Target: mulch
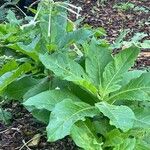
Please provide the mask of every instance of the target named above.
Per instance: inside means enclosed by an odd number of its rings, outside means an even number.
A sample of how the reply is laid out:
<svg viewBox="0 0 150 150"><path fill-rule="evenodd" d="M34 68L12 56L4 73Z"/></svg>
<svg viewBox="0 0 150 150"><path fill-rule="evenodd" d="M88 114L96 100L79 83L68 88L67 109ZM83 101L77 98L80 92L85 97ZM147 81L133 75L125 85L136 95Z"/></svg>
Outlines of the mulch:
<svg viewBox="0 0 150 150"><path fill-rule="evenodd" d="M137 0L107 0L103 5L101 4L99 5L97 4L98 0L72 0L72 3L76 5L76 6L80 6L82 8L81 15L82 16L84 17L84 21L83 22L88 24L94 27L103 27L107 32L107 39L111 42L115 40L118 36L120 31L123 29L130 29L130 31L127 38L128 39L134 35L135 33L142 32L146 33L149 35L145 38L147 39L150 39L150 25L146 22L150 21L150 14L148 13L141 12L129 10L124 12L125 11L120 11L112 7L116 4L118 4L121 2L131 2L137 6L149 7L150 10L150 1L148 0L141 1Z"/></svg>
<svg viewBox="0 0 150 150"><path fill-rule="evenodd" d="M124 12L118 10L113 8L114 4L119 3L121 0L108 0L102 5L98 5L96 0L71 0L72 4L83 7L81 13L84 18L83 23L86 23L94 27L104 27L107 32L107 39L112 43L118 36L121 29L130 29L130 31L126 38L126 39L130 39L135 33L139 32L143 32L149 35L144 39L150 39L150 25L146 22L150 21L150 14L143 13L132 11L132 10ZM28 150L24 143L28 143L35 135L40 133L41 137L39 143L35 146L29 148L32 150L77 150L77 148L71 139L68 137L62 140L52 143L48 143L46 139L45 126L44 124L38 122L32 117L30 113L25 110L22 106L17 103L11 103L7 106L7 110L11 112L14 118L11 120L11 124L7 125L0 123L0 150L19 150L23 146L22 150ZM150 69L150 51L145 51L140 54L135 66L136 68L141 69ZM127 0L139 6L150 7L150 1L148 0L141 1L137 0ZM71 16L73 20L75 16ZM128 1L122 0L124 2Z"/></svg>
<svg viewBox="0 0 150 150"><path fill-rule="evenodd" d="M27 146L28 146L29 142L30 144L35 135L40 134L41 136L39 141L37 144L30 146L30 149L35 150L77 150L77 148L73 142L69 137L63 139L56 142L50 143L47 142L45 130L46 125L39 122L35 119L32 116L25 108L18 103L14 102L12 103L10 103L4 107L8 109L6 110L12 113L12 119L10 124L8 125L7 126L1 123L0 124L0 150L28 150Z"/></svg>

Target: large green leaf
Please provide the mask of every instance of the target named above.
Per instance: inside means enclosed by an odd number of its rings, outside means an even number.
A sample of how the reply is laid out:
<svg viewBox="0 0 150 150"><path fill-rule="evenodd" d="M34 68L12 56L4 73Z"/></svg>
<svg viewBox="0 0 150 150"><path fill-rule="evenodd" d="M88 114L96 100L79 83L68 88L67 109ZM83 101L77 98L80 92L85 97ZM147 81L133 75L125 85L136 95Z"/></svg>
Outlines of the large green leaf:
<svg viewBox="0 0 150 150"><path fill-rule="evenodd" d="M150 73L148 72L143 74L139 77L130 81L127 85L124 86L119 90L112 94L108 99L109 102L114 102L118 100L133 100L142 101L146 101L150 100L150 94L149 96L150 86Z"/></svg>
<svg viewBox="0 0 150 150"><path fill-rule="evenodd" d="M136 119L135 120L134 126L135 128L139 128L150 129L150 109L144 109L140 108L142 109L137 109L133 112L135 112Z"/></svg>
<svg viewBox="0 0 150 150"><path fill-rule="evenodd" d="M130 82L131 80L139 77L144 73L146 73L146 71L140 70L133 70L128 72L127 72L123 74L123 77L120 84L123 86Z"/></svg>
<svg viewBox="0 0 150 150"><path fill-rule="evenodd" d="M86 150L102 150L102 146L101 148L102 143L98 140L98 136L97 138L95 131L94 133L94 130L92 126L92 124L89 120L89 123L88 121L82 122L84 121L80 121L78 122L74 125L73 126L71 130L71 136L73 140L76 144L78 146Z"/></svg>
<svg viewBox="0 0 150 150"><path fill-rule="evenodd" d="M75 96L66 90L47 90L49 91L45 91L34 96L29 98L30 99L28 99L23 103L26 107L33 106L37 109L45 109L51 111L52 111L56 104L67 98L73 99L74 100L79 101L79 99Z"/></svg>
<svg viewBox="0 0 150 150"><path fill-rule="evenodd" d="M39 80L32 78L28 76L24 77L15 81L9 85L7 87L4 91L3 96L8 98L11 99L17 100L21 100L26 92L29 90L35 85L39 82Z"/></svg>
<svg viewBox="0 0 150 150"><path fill-rule="evenodd" d="M136 58L139 53L139 49L134 47L133 47L126 49L121 52L114 57L114 60L109 63L105 68L105 70L103 74L103 79L102 88L101 86L100 91L103 99L108 93L118 90L121 87L119 83L121 81L122 77L123 74L133 65Z"/></svg>
<svg viewBox="0 0 150 150"><path fill-rule="evenodd" d="M61 11L57 10L57 13L52 13L51 20L51 38L48 37L48 34L49 18L47 14L41 15L40 14L40 18L41 22L39 23L40 27L40 34L41 32L43 39L44 37L44 41L45 39L47 44L49 41L55 45L58 46L60 42L61 42L63 38L66 33L67 21L67 14L65 10ZM40 12L43 12L45 11L45 8L40 7L44 10Z"/></svg>
<svg viewBox="0 0 150 150"><path fill-rule="evenodd" d="M40 59L43 64L44 64L46 68L51 70L58 76L66 80L71 81L78 81L83 80L84 77L86 77L86 75L83 69L79 64L74 61L70 59L69 58L67 55L60 53L55 53L51 55L46 54L44 55L40 55Z"/></svg>
<svg viewBox="0 0 150 150"><path fill-rule="evenodd" d="M91 94L91 93L86 92L86 91L77 85L72 83L69 83L69 88L70 92L71 92L81 99L82 101L91 105L94 105L96 101L97 103L98 99L99 98L95 99L97 98L92 95Z"/></svg>
<svg viewBox="0 0 150 150"><path fill-rule="evenodd" d="M40 38L38 35L36 38L34 38L32 42L26 45L22 42L19 42L12 44L5 45L8 47L18 52L20 52L26 55L27 55L33 59L33 60L38 61L38 55L36 51L36 47L39 42Z"/></svg>
<svg viewBox="0 0 150 150"><path fill-rule="evenodd" d="M4 74L0 77L0 91L1 91L5 88L11 83L24 74L30 71L31 71L32 68L30 64L29 63L25 63L23 64L17 68L17 69L10 72L8 72Z"/></svg>
<svg viewBox="0 0 150 150"><path fill-rule="evenodd" d="M86 49L86 62L85 60L86 71L89 77L95 86L97 86L97 89L100 85L101 87L102 79L102 74L104 71L105 66L112 60L111 53L111 51L107 48L109 47L102 47L101 45L97 45L100 43L97 43L96 39L92 39L91 43L89 44L91 45L86 45L86 47L84 46Z"/></svg>
<svg viewBox="0 0 150 150"><path fill-rule="evenodd" d="M92 117L98 114L100 114L99 113L96 107L95 107L83 102L75 102L69 99L66 99L61 102L57 104L56 105L54 109L51 114L50 119L49 125L47 127L48 137L48 141L55 141L59 139L61 139L70 134L71 129L74 123L80 120L85 120L85 117Z"/></svg>
<svg viewBox="0 0 150 150"><path fill-rule="evenodd" d="M93 84L88 81L88 78L83 69L79 64L72 60L67 56L65 54L59 53L55 53L51 55L46 54L44 55L40 55L40 59L41 61L47 69L49 69L54 72L56 76L60 77L64 80L71 81L83 87L87 90L94 94L98 92L97 91L96 87L92 85Z"/></svg>
<svg viewBox="0 0 150 150"><path fill-rule="evenodd" d="M34 85L31 89L30 87L30 91L29 89L23 96L24 101L30 98L31 97L32 97L38 94L48 90L50 89L50 84L51 80L50 82L48 78L42 78L44 79L40 79L38 83L39 84Z"/></svg>
<svg viewBox="0 0 150 150"><path fill-rule="evenodd" d="M66 46L73 43L77 43L82 44L86 39L92 35L92 32L90 30L84 29L79 29L68 33L64 36L62 37L60 42L59 43L59 47L62 48L65 46Z"/></svg>
<svg viewBox="0 0 150 150"><path fill-rule="evenodd" d="M133 112L129 107L125 106L119 106L111 105L105 102L101 102L96 104L96 106L99 108L100 112L101 112L110 119L110 124L116 126L116 128L119 128L125 132L132 128L134 123L135 116Z"/></svg>

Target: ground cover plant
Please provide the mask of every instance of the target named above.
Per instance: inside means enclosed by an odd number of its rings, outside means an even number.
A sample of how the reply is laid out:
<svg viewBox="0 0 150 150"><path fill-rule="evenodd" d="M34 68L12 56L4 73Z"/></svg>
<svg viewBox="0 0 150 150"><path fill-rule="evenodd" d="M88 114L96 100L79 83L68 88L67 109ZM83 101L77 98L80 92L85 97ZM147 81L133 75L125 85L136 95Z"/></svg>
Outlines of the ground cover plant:
<svg viewBox="0 0 150 150"><path fill-rule="evenodd" d="M123 2L119 3L116 3L113 7L121 11L127 11L134 10L132 11L142 12L149 13L150 9L147 7L137 6L134 4L130 2Z"/></svg>
<svg viewBox="0 0 150 150"><path fill-rule="evenodd" d="M61 139L68 135L72 138L78 147L88 150L112 149L116 150L129 149L149 150L150 115L149 111L150 89L150 73L145 71L137 70L133 70L132 67L141 50L132 42L130 47L124 49L117 54L112 55L112 46L105 40L100 37L106 35L102 28L94 29L88 26L77 28L77 22L73 23L67 16L67 10L79 16L79 8L64 2L56 2L42 1L39 5L38 10L33 10L36 14L34 18L28 17L23 20L18 20L12 11L9 11L7 18L9 22L0 25L0 33L1 59L6 59L1 65L0 76L0 89L1 97L6 100L14 99L19 101L39 120L43 122L47 125L47 133L48 141L51 142ZM71 8L78 9L75 11Z"/></svg>
<svg viewBox="0 0 150 150"><path fill-rule="evenodd" d="M116 8L122 11L127 11L132 9L136 6L132 3L128 2L124 3L123 2L115 5L114 4L114 8Z"/></svg>

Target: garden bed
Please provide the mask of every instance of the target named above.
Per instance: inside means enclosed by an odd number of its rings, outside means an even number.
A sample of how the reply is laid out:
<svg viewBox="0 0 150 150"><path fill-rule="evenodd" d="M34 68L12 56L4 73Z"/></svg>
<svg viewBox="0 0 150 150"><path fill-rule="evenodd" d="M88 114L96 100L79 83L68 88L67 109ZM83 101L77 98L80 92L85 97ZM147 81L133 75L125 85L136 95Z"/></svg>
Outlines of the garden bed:
<svg viewBox="0 0 150 150"><path fill-rule="evenodd" d="M76 150L78 149L75 145L73 141L68 137L64 139L57 142L51 143L47 143L45 129L45 125L35 120L29 112L19 104L15 102L10 104L6 106L7 110L12 113L13 116L10 125L7 126L1 123L0 124L0 150L24 150L28 149L39 150ZM112 8L119 1L115 0L111 0L107 2L102 6L99 6L96 4L97 0L75 0L77 1L72 0L72 3L79 6L83 9L81 13L84 18L83 24L86 23L91 25L94 27L103 27L106 29L108 37L107 38L111 43L117 38L121 29L129 29L132 31L127 35L126 39L130 39L135 33L139 32L143 32L148 35L143 39L150 39L150 21L149 14L142 12L136 12L131 10L129 11L122 11ZM150 65L150 53L148 48L147 50L141 53L136 63L135 67L139 69L149 69ZM139 6L150 7L150 3L149 0L143 2L139 2L138 0L131 1ZM41 136L35 140L33 138L38 134ZM71 16L73 20L75 16ZM39 139L39 141L36 140Z"/></svg>
<svg viewBox="0 0 150 150"><path fill-rule="evenodd" d="M40 123L35 120L32 116L24 107L17 103L12 103L5 107L7 107L9 112L11 112L13 116L13 120L11 120L11 124L8 126L5 125L0 123L0 150L26 150L28 149L27 145L33 145L29 147L34 150L69 150L75 150L77 149L75 145L70 138L66 138L57 142L52 143L48 143L46 137L45 128L45 124ZM40 134L40 138L35 139L37 138L35 136L37 135ZM33 143L31 142L35 141L39 140L39 142L35 143L37 142Z"/></svg>
<svg viewBox="0 0 150 150"><path fill-rule="evenodd" d="M143 32L148 34L147 39L150 39L150 27L149 22L150 24L150 18L149 13L146 13L142 11L141 12L128 9L124 11L125 10L118 10L117 8L113 8L113 7L121 2L131 2L137 6L141 7L145 7L145 6L150 8L150 1L148 0L143 1L135 0L121 0L123 1L117 0L108 0L102 5L97 5L97 0L78 0L76 1L72 0L72 1L75 5L83 7L81 13L83 17L84 15L84 23L86 23L95 27L104 27L107 32L108 38L110 42L114 41L118 36L120 31L123 29L130 29L130 31L127 38L131 38L135 33L139 32Z"/></svg>

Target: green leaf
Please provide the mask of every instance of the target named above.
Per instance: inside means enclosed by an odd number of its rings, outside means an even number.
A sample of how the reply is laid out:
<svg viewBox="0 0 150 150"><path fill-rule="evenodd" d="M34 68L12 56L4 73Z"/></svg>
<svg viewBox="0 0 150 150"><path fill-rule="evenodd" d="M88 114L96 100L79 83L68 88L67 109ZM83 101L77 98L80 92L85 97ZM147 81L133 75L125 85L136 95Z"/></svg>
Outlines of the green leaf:
<svg viewBox="0 0 150 150"><path fill-rule="evenodd" d="M113 150L135 150L136 139L134 138L129 138L125 139L121 145L115 147Z"/></svg>
<svg viewBox="0 0 150 150"><path fill-rule="evenodd" d="M69 58L69 57L64 54L60 53L55 53L51 55L46 54L44 55L40 55L40 59L42 63L43 63L46 68L51 70L58 76L65 80L72 81L76 81L83 80L84 77L86 77L86 75L83 69L79 64L74 61L70 59Z"/></svg>
<svg viewBox="0 0 150 150"><path fill-rule="evenodd" d="M24 74L30 71L31 71L32 68L30 64L28 63L24 63L24 64L18 67L17 69L10 72L8 72L4 74L0 77L0 92L5 88L11 83Z"/></svg>
<svg viewBox="0 0 150 150"><path fill-rule="evenodd" d="M11 99L17 100L21 100L26 92L39 82L39 80L32 78L28 76L24 77L15 81L9 85L8 85L3 94L3 96L8 98Z"/></svg>
<svg viewBox="0 0 150 150"><path fill-rule="evenodd" d="M0 121L5 122L3 123L8 124L10 120L12 117L11 113L6 111L1 108L0 109Z"/></svg>
<svg viewBox="0 0 150 150"><path fill-rule="evenodd" d="M143 43L140 44L141 48L145 49L149 49L150 47L150 40L144 40Z"/></svg>
<svg viewBox="0 0 150 150"><path fill-rule="evenodd" d="M16 17L14 12L9 9L8 12L7 16L6 17L10 24L15 25L19 25L21 22L21 20L18 20Z"/></svg>
<svg viewBox="0 0 150 150"><path fill-rule="evenodd" d="M114 102L118 100L133 100L142 101L146 101L150 100L150 94L149 96L150 86L150 73L148 72L143 74L139 77L130 81L128 84L124 86L119 90L112 94L113 95L109 97L111 98L108 98L109 103L110 102Z"/></svg>
<svg viewBox="0 0 150 150"><path fill-rule="evenodd" d="M41 122L44 122L42 123L48 124L49 121L50 111L44 110L45 109L40 110L36 109L33 109L31 112L33 116L34 117Z"/></svg>
<svg viewBox="0 0 150 150"><path fill-rule="evenodd" d="M134 71L130 71L123 74L123 77L120 84L123 86L127 84L133 79L140 77L143 73L146 73L146 71L140 70L132 70Z"/></svg>
<svg viewBox="0 0 150 150"><path fill-rule="evenodd" d="M8 62L4 65L3 66L0 70L0 76L6 73L7 72L11 71L17 68L18 65L15 60L12 60Z"/></svg>
<svg viewBox="0 0 150 150"><path fill-rule="evenodd" d="M105 102L99 102L101 103L97 103L96 105L100 111L101 112L110 119L110 124L116 126L116 128L119 128L125 132L132 128L133 126L134 121L135 117L134 113L133 112L129 107L125 106L119 106L111 105Z"/></svg>
<svg viewBox="0 0 150 150"><path fill-rule="evenodd" d="M131 41L135 43L143 39L143 38L149 36L143 32L141 33L136 33L131 39Z"/></svg>
<svg viewBox="0 0 150 150"><path fill-rule="evenodd" d="M37 84L31 88L29 89L31 90L29 90L25 93L23 97L24 101L25 101L31 97L32 97L38 94L48 90L50 89L50 82L48 78L42 78L44 79L40 79L38 84Z"/></svg>
<svg viewBox="0 0 150 150"><path fill-rule="evenodd" d="M107 132L105 136L106 140L104 146L105 147L118 147L123 143L124 139L125 139L129 136L128 135L121 133L118 129L114 129L109 132Z"/></svg>
<svg viewBox="0 0 150 150"><path fill-rule="evenodd" d="M93 124L95 128L96 132L97 133L103 135L105 137L108 132L114 128L114 127L109 124L109 122L108 118L102 116L102 115L101 113L101 117L98 118L93 121Z"/></svg>
<svg viewBox="0 0 150 150"><path fill-rule="evenodd" d="M123 41L126 36L130 30L128 29L121 31L119 36L115 41L112 46L113 49L117 49L122 47L123 43Z"/></svg>
<svg viewBox="0 0 150 150"><path fill-rule="evenodd" d="M128 137L131 135L128 133L123 133L118 130L119 129L116 129L112 130L106 134L106 138L105 136L106 141L104 145L105 149L109 148L107 147L112 147L113 150L134 150L136 140L137 139L133 138Z"/></svg>
<svg viewBox="0 0 150 150"><path fill-rule="evenodd" d="M144 109L140 108L142 109L136 109L134 112L136 117L134 125L134 128L137 128L150 129L150 110L148 109Z"/></svg>
<svg viewBox="0 0 150 150"><path fill-rule="evenodd" d="M100 87L100 91L101 93L103 98L108 94L111 92L118 90L121 86L119 84L122 78L122 75L133 65L135 60L139 53L139 49L134 47L132 47L127 49L126 49L121 52L114 57L114 60L109 63L105 68L105 70L103 74L103 81L101 89Z"/></svg>
<svg viewBox="0 0 150 150"><path fill-rule="evenodd" d="M86 46L86 59L85 64L86 68L86 72L93 83L93 84L97 87L101 86L102 80L102 74L104 71L105 66L112 60L111 53L111 52L107 47L103 47L97 43L96 39L92 39L91 43L89 43L91 44Z"/></svg>
<svg viewBox="0 0 150 150"><path fill-rule="evenodd" d="M59 44L59 48L63 48L64 46L74 43L78 44L77 43L81 44L86 40L88 40L86 39L92 35L92 32L90 30L84 29L79 29L68 33L64 36L62 37Z"/></svg>
<svg viewBox="0 0 150 150"><path fill-rule="evenodd" d="M49 91L45 91L34 96L29 98L30 99L28 99L23 103L26 107L33 106L37 109L45 109L51 111L52 111L56 104L67 98L73 99L77 101L79 101L79 99L75 96L66 90L47 90Z"/></svg>
<svg viewBox="0 0 150 150"><path fill-rule="evenodd" d="M57 13L52 13L51 20L51 43L53 43L53 44L58 46L59 44L62 40L66 34L67 22L67 14L65 10L64 9L60 11L57 8ZM49 42L49 37L47 35L49 31L48 32L49 20L48 14L44 14L43 16L43 13L42 14L41 16L40 14L40 18L41 22L39 22L40 28L40 32L42 35L42 36L47 43ZM40 12L44 12L45 10L45 8L41 8L44 10L40 11Z"/></svg>
<svg viewBox="0 0 150 150"><path fill-rule="evenodd" d="M137 140L136 144L136 148L135 146L136 150L149 150L150 144L146 142L143 140Z"/></svg>
<svg viewBox="0 0 150 150"><path fill-rule="evenodd" d="M83 102L75 102L69 99L66 99L61 102L57 104L56 105L54 109L51 114L50 119L49 125L47 127L48 137L48 141L55 141L59 139L61 139L70 134L71 129L74 123L75 123L80 120L85 120L85 117L92 117L99 114L98 110L95 107Z"/></svg>
<svg viewBox="0 0 150 150"><path fill-rule="evenodd" d="M70 92L71 92L81 99L82 101L91 105L94 105L96 103L94 102L99 100L95 100L97 98L92 95L90 95L92 94L85 91L85 90L77 85L70 83L69 84L69 88Z"/></svg>
<svg viewBox="0 0 150 150"><path fill-rule="evenodd" d="M5 46L9 48L10 48L18 52L20 52L24 54L29 56L30 57L34 60L37 61L39 60L38 55L36 51L36 47L39 42L40 38L38 35L36 38L34 38L32 42L27 45L26 45L22 42L18 42L13 44L9 44Z"/></svg>
<svg viewBox="0 0 150 150"><path fill-rule="evenodd" d="M59 53L55 53L51 55L46 54L44 55L40 55L40 59L41 61L47 69L49 69L54 72L56 76L60 77L64 80L71 81L78 85L82 86L83 87L87 90L94 94L98 92L97 91L96 87L92 85L93 84L89 82L88 78L83 69L79 64L72 60L67 56L65 54Z"/></svg>
<svg viewBox="0 0 150 150"><path fill-rule="evenodd" d="M94 33L95 37L100 37L108 35L106 34L106 30L105 29L101 27L96 27L98 28L94 29L95 35Z"/></svg>
<svg viewBox="0 0 150 150"><path fill-rule="evenodd" d="M71 136L73 140L76 144L78 146L86 150L102 150L102 146L101 148L102 143L99 142L101 141L99 141L97 136L92 127L92 123L89 121L90 122L84 121L86 122L80 121L78 122L74 125L73 126L71 130Z"/></svg>

